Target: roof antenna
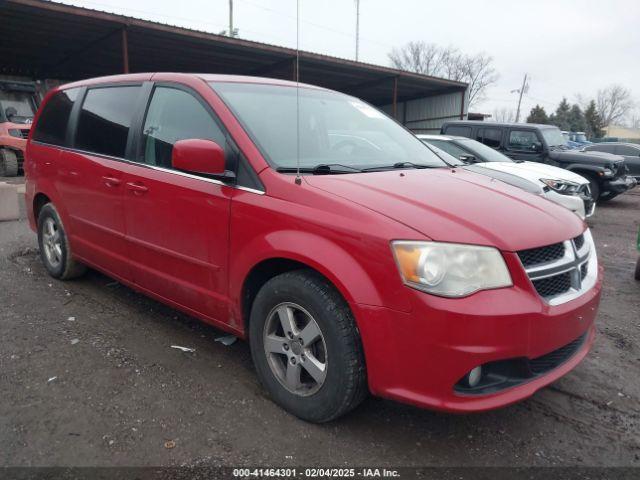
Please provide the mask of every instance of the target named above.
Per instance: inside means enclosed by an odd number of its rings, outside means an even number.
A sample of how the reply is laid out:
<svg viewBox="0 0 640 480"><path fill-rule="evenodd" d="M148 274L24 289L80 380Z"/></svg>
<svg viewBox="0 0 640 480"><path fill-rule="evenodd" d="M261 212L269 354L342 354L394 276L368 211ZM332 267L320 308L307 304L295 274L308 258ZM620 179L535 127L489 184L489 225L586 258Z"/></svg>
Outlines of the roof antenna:
<svg viewBox="0 0 640 480"><path fill-rule="evenodd" d="M296 58L295 69L296 91L296 174L295 183L299 186L301 183L300 168L300 120L299 91L299 31L300 23L299 19L300 13L300 0L297 0L296 21Z"/></svg>

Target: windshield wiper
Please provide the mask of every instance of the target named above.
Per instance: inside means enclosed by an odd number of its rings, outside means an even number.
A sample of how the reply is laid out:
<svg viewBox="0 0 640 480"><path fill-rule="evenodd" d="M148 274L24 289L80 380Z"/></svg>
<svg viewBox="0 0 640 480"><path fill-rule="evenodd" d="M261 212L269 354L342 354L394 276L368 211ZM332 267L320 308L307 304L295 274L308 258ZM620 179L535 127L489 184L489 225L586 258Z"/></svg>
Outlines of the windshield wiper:
<svg viewBox="0 0 640 480"><path fill-rule="evenodd" d="M391 169L414 168L419 169L434 168L438 168L441 166L435 165L430 165L420 164L408 161L404 161L402 162L397 162L391 165L364 168L362 171L368 171L387 170Z"/></svg>
<svg viewBox="0 0 640 480"><path fill-rule="evenodd" d="M330 164L320 164L313 167L300 167L299 172L310 173L316 175L358 173L364 171L363 169L336 163ZM279 167L275 170L281 173L294 173L298 171L298 167Z"/></svg>

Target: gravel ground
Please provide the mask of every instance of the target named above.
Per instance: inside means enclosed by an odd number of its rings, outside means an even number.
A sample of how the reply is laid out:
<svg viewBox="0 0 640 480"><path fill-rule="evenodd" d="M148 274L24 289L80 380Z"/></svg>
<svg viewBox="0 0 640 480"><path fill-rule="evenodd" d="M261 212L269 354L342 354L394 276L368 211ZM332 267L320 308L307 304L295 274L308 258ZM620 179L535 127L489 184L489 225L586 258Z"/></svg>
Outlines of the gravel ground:
<svg viewBox="0 0 640 480"><path fill-rule="evenodd" d="M640 191L600 206L590 222L606 274L596 345L586 360L568 375L523 403L488 413L462 416L434 413L371 397L351 415L325 426L307 424L283 412L266 397L255 377L247 345L239 341L229 347L215 341L221 332L140 295L95 271L80 280L65 283L49 279L37 257L35 237L24 220L0 224L0 466L230 466L253 465L295 466L308 465L337 466L640 466L640 282L634 282L635 237L640 219ZM184 353L169 346L174 345L195 348L195 353Z"/></svg>

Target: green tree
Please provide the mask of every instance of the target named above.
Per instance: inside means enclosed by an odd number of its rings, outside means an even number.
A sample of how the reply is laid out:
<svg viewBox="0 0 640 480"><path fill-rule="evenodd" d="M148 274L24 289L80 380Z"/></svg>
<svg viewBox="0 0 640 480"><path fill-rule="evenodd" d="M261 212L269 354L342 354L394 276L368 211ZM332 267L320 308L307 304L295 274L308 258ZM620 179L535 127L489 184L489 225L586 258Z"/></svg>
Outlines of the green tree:
<svg viewBox="0 0 640 480"><path fill-rule="evenodd" d="M536 105L535 107L531 109L530 113L526 120L527 123L544 124L549 124L549 118L543 106Z"/></svg>
<svg viewBox="0 0 640 480"><path fill-rule="evenodd" d="M569 115L571 108L566 98L563 98L559 105L554 113L550 116L549 121L550 124L558 126L560 129L565 131L570 130L569 119Z"/></svg>
<svg viewBox="0 0 640 480"><path fill-rule="evenodd" d="M604 123L597 109L596 102L593 100L591 100L588 105L584 113L586 126L586 134L589 139L594 138L601 138L604 134Z"/></svg>
<svg viewBox="0 0 640 480"><path fill-rule="evenodd" d="M586 122L585 117L582 111L578 105L574 104L571 108L568 114L568 119L569 131L576 132L581 132L586 131Z"/></svg>

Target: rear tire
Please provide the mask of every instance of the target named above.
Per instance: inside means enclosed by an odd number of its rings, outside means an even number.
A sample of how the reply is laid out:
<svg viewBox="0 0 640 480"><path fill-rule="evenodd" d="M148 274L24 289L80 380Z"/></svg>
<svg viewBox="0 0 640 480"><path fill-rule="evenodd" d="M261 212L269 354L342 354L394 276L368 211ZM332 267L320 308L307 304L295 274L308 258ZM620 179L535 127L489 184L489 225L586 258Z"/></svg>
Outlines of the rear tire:
<svg viewBox="0 0 640 480"><path fill-rule="evenodd" d="M249 328L251 352L259 380L275 402L290 413L306 421L319 423L333 420L355 408L368 394L364 356L360 336L348 305L337 291L324 277L310 270L299 270L278 275L267 282L257 294L251 311Z"/></svg>
<svg viewBox="0 0 640 480"><path fill-rule="evenodd" d="M18 175L19 165L17 155L11 150L4 148L0 149L0 176L9 177L14 177Z"/></svg>
<svg viewBox="0 0 640 480"><path fill-rule="evenodd" d="M635 273L635 280L640 281L640 259L639 257L636 264Z"/></svg>
<svg viewBox="0 0 640 480"><path fill-rule="evenodd" d="M608 193L601 194L599 200L602 204L602 202L607 202L617 197L619 195L611 192L606 192Z"/></svg>
<svg viewBox="0 0 640 480"><path fill-rule="evenodd" d="M41 209L38 218L37 226L38 228L38 240L42 262L50 275L55 278L62 280L69 280L83 275L86 271L86 266L75 260L72 254L67 235L59 215L56 209L52 203L47 203Z"/></svg>

